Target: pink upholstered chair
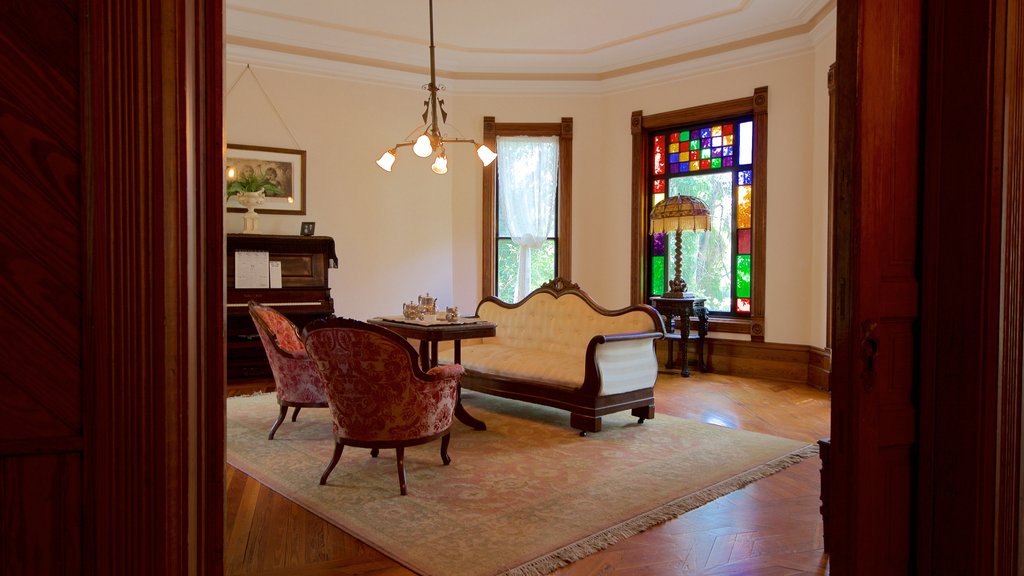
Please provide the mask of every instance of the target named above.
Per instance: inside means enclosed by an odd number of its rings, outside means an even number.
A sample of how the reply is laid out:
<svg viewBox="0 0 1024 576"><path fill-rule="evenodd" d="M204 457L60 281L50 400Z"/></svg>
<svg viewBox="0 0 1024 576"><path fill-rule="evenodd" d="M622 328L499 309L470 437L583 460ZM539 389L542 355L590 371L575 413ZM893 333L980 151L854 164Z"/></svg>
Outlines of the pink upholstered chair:
<svg viewBox="0 0 1024 576"><path fill-rule="evenodd" d="M384 328L351 319L336 318L316 321L305 328L304 337L307 351L319 369L332 415L335 446L333 457L319 481L323 486L337 464L346 445L371 449L371 456L376 457L380 448L395 448L401 495L407 494L403 447L426 443L441 436L440 455L445 466L451 462L447 452L460 378L464 371L461 365L438 366L424 373L420 367L417 352L405 339Z"/></svg>
<svg viewBox="0 0 1024 576"><path fill-rule="evenodd" d="M272 308L250 301L248 305L249 311L266 352L275 379L275 389L280 410L278 418L270 430L269 439L273 439L276 432L285 419L289 407L294 407L292 421L295 421L301 408L306 407L327 407L327 400L319 374L314 363L307 355L305 347L295 326L289 319Z"/></svg>

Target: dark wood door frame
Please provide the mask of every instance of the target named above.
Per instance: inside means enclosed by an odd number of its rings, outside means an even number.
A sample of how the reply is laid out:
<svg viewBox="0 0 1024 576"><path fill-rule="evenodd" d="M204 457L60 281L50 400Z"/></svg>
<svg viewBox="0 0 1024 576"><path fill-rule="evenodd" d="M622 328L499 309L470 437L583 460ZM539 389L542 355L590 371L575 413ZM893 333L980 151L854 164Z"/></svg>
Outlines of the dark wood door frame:
<svg viewBox="0 0 1024 576"><path fill-rule="evenodd" d="M87 390L83 570L85 574L222 574L225 413L224 333L223 134L223 0L82 0L81 11L84 148L82 179L86 295L83 306Z"/></svg>

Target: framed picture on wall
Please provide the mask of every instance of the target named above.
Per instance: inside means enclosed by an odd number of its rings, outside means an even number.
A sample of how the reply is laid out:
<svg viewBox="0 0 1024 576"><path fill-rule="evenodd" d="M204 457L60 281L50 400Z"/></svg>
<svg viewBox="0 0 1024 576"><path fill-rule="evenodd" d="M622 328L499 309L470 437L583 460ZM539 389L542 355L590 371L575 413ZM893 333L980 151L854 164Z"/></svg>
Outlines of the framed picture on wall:
<svg viewBox="0 0 1024 576"><path fill-rule="evenodd" d="M256 209L259 213L305 215L306 211L305 163L306 151L280 148L233 144L228 144L226 158L227 178L226 187L237 179L262 175L275 184L279 191L266 192L264 204ZM229 198L227 205L228 212L243 212L247 210Z"/></svg>

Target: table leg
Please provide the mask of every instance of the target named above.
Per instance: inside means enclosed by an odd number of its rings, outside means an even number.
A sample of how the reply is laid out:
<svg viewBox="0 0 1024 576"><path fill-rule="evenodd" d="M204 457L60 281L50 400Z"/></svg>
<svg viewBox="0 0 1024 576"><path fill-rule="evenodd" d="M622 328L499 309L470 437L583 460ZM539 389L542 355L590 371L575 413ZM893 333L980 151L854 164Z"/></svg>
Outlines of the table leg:
<svg viewBox="0 0 1024 576"><path fill-rule="evenodd" d="M429 365L431 368L437 366L438 350L438 341L430 341L430 346Z"/></svg>
<svg viewBox="0 0 1024 576"><path fill-rule="evenodd" d="M461 401L461 385L457 393L458 395L454 415L460 422L476 430L486 430L486 424L469 414L465 409ZM453 341L454 347L454 363L461 364L461 341L457 339Z"/></svg>
<svg viewBox="0 0 1024 576"><path fill-rule="evenodd" d="M680 352L682 368L680 373L684 377L690 377L690 372L688 366L688 345L690 329L689 324L690 324L688 315L684 316L680 316Z"/></svg>
<svg viewBox="0 0 1024 576"><path fill-rule="evenodd" d="M428 341L424 340L419 340L419 354L421 366L422 370L425 372L429 370L431 361L429 351L429 345Z"/></svg>

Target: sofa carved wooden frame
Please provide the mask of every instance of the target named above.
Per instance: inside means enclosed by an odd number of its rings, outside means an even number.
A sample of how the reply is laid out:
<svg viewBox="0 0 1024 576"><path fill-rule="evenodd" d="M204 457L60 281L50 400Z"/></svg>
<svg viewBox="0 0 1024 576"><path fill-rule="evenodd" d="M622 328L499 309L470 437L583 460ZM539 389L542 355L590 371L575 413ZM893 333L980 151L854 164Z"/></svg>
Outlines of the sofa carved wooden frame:
<svg viewBox="0 0 1024 576"><path fill-rule="evenodd" d="M608 342L644 339L651 339L651 345L665 335L663 319L654 308L643 303L616 310L608 310L595 303L578 285L557 277L540 287L516 304L509 304L491 296L485 297L478 305L476 314L485 303L490 302L507 309L516 309L541 293L551 294L555 299L567 296L578 297L602 316L617 316L640 310L650 316L657 331L602 335L595 335L589 342L586 352L584 381L578 389L571 390L517 378L505 377L478 371L467 367L461 383L464 388L493 395L562 409L570 412L570 425L579 430L582 437L588 432L599 432L602 426L601 417L608 414L629 410L641 422L655 416L654 382L648 387L616 394L598 395L601 383L595 358L598 345Z"/></svg>

